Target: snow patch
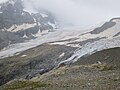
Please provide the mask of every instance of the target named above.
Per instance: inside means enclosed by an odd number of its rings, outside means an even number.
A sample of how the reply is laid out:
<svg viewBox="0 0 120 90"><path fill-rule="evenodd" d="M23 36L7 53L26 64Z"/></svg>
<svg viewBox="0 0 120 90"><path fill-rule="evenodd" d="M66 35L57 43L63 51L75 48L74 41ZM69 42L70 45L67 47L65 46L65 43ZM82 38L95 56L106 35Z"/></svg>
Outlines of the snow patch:
<svg viewBox="0 0 120 90"><path fill-rule="evenodd" d="M64 56L65 54L66 53L62 53L59 57L60 58Z"/></svg>
<svg viewBox="0 0 120 90"><path fill-rule="evenodd" d="M37 22L35 18L33 18L35 23Z"/></svg>
<svg viewBox="0 0 120 90"><path fill-rule="evenodd" d="M50 22L47 23L54 28L56 28L56 25Z"/></svg>
<svg viewBox="0 0 120 90"><path fill-rule="evenodd" d="M76 47L82 47L78 44L68 44L65 46Z"/></svg>
<svg viewBox="0 0 120 90"><path fill-rule="evenodd" d="M38 25L41 26L40 22L38 22Z"/></svg>
<svg viewBox="0 0 120 90"><path fill-rule="evenodd" d="M10 28L5 30L11 32L16 32L22 30L28 29L36 26L36 24L24 24L20 25L14 25Z"/></svg>
<svg viewBox="0 0 120 90"><path fill-rule="evenodd" d="M21 56L22 58L27 56L28 55L23 55Z"/></svg>
<svg viewBox="0 0 120 90"><path fill-rule="evenodd" d="M14 55L19 55L21 53L17 53Z"/></svg>
<svg viewBox="0 0 120 90"><path fill-rule="evenodd" d="M37 33L37 34L34 35L37 37L38 37L42 35L41 33L42 33L40 29L39 30Z"/></svg>
<svg viewBox="0 0 120 90"><path fill-rule="evenodd" d="M120 19L114 19L112 22L120 23Z"/></svg>
<svg viewBox="0 0 120 90"><path fill-rule="evenodd" d="M23 12L21 13L22 17L25 13Z"/></svg>
<svg viewBox="0 0 120 90"><path fill-rule="evenodd" d="M66 60L61 62L62 63L71 63L75 62L80 58L83 56L88 55L90 55L98 51L100 51L106 49L118 47L120 47L120 37L118 37L116 38L110 39L100 40L93 43L89 43L85 44L82 48L77 49L74 53L70 58Z"/></svg>
<svg viewBox="0 0 120 90"><path fill-rule="evenodd" d="M44 30L41 32L40 28L39 31L35 34L30 34L35 37L39 37L45 35L49 33L49 30Z"/></svg>
<svg viewBox="0 0 120 90"><path fill-rule="evenodd" d="M80 45L78 44L68 44L71 42L67 41L60 41L62 42L57 42L49 43L49 45L63 45L73 47L80 47Z"/></svg>
<svg viewBox="0 0 120 90"><path fill-rule="evenodd" d="M109 39L112 39L114 36L115 35L120 32L120 22L118 23L114 26L110 28L109 28L102 32L98 34L95 34L87 33L83 35L77 37L80 39L74 40L77 42L86 40L90 39L99 38L97 37L101 38L105 37Z"/></svg>
<svg viewBox="0 0 120 90"><path fill-rule="evenodd" d="M27 37L26 32L23 37L24 38L28 38L28 35Z"/></svg>
<svg viewBox="0 0 120 90"><path fill-rule="evenodd" d="M48 15L43 13L40 13L43 18L48 17Z"/></svg>
<svg viewBox="0 0 120 90"><path fill-rule="evenodd" d="M7 2L13 5L15 4L15 1L11 0L10 0Z"/></svg>

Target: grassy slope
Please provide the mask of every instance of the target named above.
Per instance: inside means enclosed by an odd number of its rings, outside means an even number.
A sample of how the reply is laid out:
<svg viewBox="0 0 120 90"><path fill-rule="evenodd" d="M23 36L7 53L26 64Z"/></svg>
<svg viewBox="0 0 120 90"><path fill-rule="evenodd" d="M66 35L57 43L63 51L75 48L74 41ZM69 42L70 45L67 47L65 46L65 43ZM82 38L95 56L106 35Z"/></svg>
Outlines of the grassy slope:
<svg viewBox="0 0 120 90"><path fill-rule="evenodd" d="M101 63L105 63L110 64L115 66L117 66L115 67L120 69L120 48L118 47L119 48L114 48L101 51L98 52L87 57L83 57L78 60L75 64L78 65L87 65L97 63L99 60Z"/></svg>
<svg viewBox="0 0 120 90"><path fill-rule="evenodd" d="M2 59L0 59L0 85L5 83L11 80L16 78L23 77L27 76L29 74L34 74L32 73L39 71L37 70L44 69L53 68L54 66L62 60L64 60L68 58L73 53L69 51L74 51L75 49L75 48L59 45L51 45L43 44L45 45L41 45L37 47L30 49L24 52L19 55L15 56ZM60 58L58 58L64 51L65 54L66 55ZM26 55L25 57L21 57L25 55ZM55 63L56 60L56 64Z"/></svg>
<svg viewBox="0 0 120 90"><path fill-rule="evenodd" d="M5 85L0 88L2 90L119 90L120 88L120 66L119 68L120 62L120 55L119 57L120 48L113 48L115 49L104 50L94 54L85 58L80 59L79 61L72 65L67 66L59 68L60 69L55 69L41 76L34 78L33 79L29 81L19 80L12 81ZM103 64L98 64L95 62L99 61ZM109 56L111 58L106 58Z"/></svg>

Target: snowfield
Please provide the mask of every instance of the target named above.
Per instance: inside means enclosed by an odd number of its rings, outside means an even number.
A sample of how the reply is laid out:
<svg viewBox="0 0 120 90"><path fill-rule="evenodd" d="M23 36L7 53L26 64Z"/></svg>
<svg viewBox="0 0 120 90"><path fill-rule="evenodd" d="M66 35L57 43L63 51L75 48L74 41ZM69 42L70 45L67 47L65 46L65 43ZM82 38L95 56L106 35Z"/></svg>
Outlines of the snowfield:
<svg viewBox="0 0 120 90"><path fill-rule="evenodd" d="M103 40L100 40L93 43L91 43L85 44L82 48L78 48L70 58L61 62L62 63L73 63L77 61L77 60L83 56L92 54L98 51L100 51L106 49L117 47L120 47L120 37L118 37L113 39L109 39L105 40L107 39Z"/></svg>
<svg viewBox="0 0 120 90"><path fill-rule="evenodd" d="M66 60L65 60L60 63L71 63L77 61L80 57L91 54L104 49L112 48L116 47L120 47L120 35L114 36L119 33L120 33L120 20L116 20L113 22L116 22L116 25L103 31L98 34L92 34L90 33L91 29L87 30L82 30L82 31L76 28L65 28L61 30L58 29L50 32L47 31L42 33L38 32L38 34L34 35L39 37L33 40L27 41L23 43L19 43L11 45L7 47L0 51L0 58L3 58L12 56L17 55L26 50L37 46L42 44L47 43L51 45L64 45L73 47L77 47L78 48L71 57ZM79 44L83 42L90 39L94 39L93 40L92 42L88 42L82 45ZM99 38L98 40L94 40L97 38ZM60 55L63 56L64 56L64 54Z"/></svg>
<svg viewBox="0 0 120 90"><path fill-rule="evenodd" d="M17 25L13 25L11 28L7 29L2 29L10 32L15 32L28 29L36 26L36 23L32 24L27 24Z"/></svg>
<svg viewBox="0 0 120 90"><path fill-rule="evenodd" d="M64 32L61 30L55 30L54 32L50 32L39 37L35 39L28 41L27 41L23 43L19 43L11 45L10 45L2 50L0 52L0 58L3 58L13 56L16 54L21 53L21 52L26 50L37 46L45 43L58 41L61 40L62 40L68 36L70 37L68 38L72 37L70 38L77 36L75 35L82 33L79 31L75 31L71 30L73 31L64 30Z"/></svg>

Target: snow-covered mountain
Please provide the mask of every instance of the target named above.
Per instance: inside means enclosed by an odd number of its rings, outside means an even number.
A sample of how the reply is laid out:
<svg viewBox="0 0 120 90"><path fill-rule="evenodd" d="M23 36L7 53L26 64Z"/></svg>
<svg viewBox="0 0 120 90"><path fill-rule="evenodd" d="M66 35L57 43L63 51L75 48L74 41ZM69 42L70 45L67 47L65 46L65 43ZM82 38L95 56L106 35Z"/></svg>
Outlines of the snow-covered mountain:
<svg viewBox="0 0 120 90"><path fill-rule="evenodd" d="M55 30L52 32L46 33L41 36L40 37L33 40L27 41L23 43L14 44L7 47L3 49L0 53L0 57L2 58L15 55L16 53L21 52L26 50L37 46L42 44L47 43L50 45L63 45L68 46L75 47L78 49L73 53L75 53L74 55L66 60L63 60L63 62L70 61L75 61L79 58L85 55L99 51L105 49L115 47L120 47L120 18L114 18L107 22L101 26L91 30L83 30L83 31L76 29L78 30L73 29L75 30L69 28L69 30L66 29L62 30Z"/></svg>
<svg viewBox="0 0 120 90"><path fill-rule="evenodd" d="M30 79L39 75L41 75L51 70L56 67L64 66L64 65L73 63L79 60L83 57L83 58L102 50L116 47L120 47L120 18L114 18L100 26L96 26L96 28L91 28L86 30L72 27L73 28L61 28L57 29L56 26L56 21L55 19L49 12L45 11L41 11L38 13L30 13L25 10L22 4L21 0L9 0L8 2L1 4L0 11L0 64L0 85L2 85L14 79L20 79L18 78L26 79Z"/></svg>
<svg viewBox="0 0 120 90"><path fill-rule="evenodd" d="M119 68L119 61L120 39L120 18L114 18L107 22L101 25L85 29L81 29L77 27L68 27L60 28L61 25L58 25L59 22L55 19L54 15L49 12L45 10L41 10L41 9L36 13L32 13L28 11L24 8L23 0L8 0L8 1L0 4L0 85L5 84L10 81L16 79L24 79L29 81L29 79L37 78L39 82L38 76L50 71L50 70L54 70L47 74L48 77L50 73L53 72L52 76L48 78L52 80L51 77L55 77L58 79L54 79L52 82L57 80L61 82L60 78L57 77L62 76L63 76L65 73L65 78L69 76L70 76L70 80L67 81L71 81L72 74L75 78L75 80L72 81L76 81L76 77L77 75L80 79L80 77L83 73L84 78L86 78L86 76L84 75L92 75L92 79L95 72L95 76L102 75L101 73L105 73L105 77L108 75L115 75L115 73L110 74L110 73L106 75L105 72L98 72L99 68L106 69L111 69L108 65L106 68L106 65L110 63L115 62L112 66L117 65ZM97 68L97 72L90 67L93 66L94 68L94 65L89 66L87 65L84 67L79 65L85 65L82 63L91 62L92 58L93 59L92 64L99 65L101 65L95 68ZM110 77L108 80L113 81L111 82L118 80L119 73L116 68L116 70L118 75L117 77L118 79L114 79L110 80ZM71 65L75 65L77 62L78 66L72 67L71 68ZM106 52L109 53L102 57L102 55L106 53ZM78 69L81 74L79 76L78 73ZM66 73L66 71L70 73L68 76ZM64 71L61 71L61 67L63 67L63 70ZM98 55L101 58L97 59ZM84 68L88 68L87 70L87 74L86 73L86 69ZM53 73L56 72L56 69L58 69L57 73ZM114 53L116 53L116 55L114 58ZM35 87L40 85L38 83ZM88 60L90 56L91 60ZM88 61L84 61L85 58ZM107 60L107 62L104 62L104 60ZM75 88L78 83L78 81L75 86ZM22 89L24 87L22 87L18 84ZM0 87L0 90L5 90L1 89L1 85ZM67 66L67 64L69 65L70 63L70 66ZM90 71L95 71L94 73ZM31 82L30 86L30 88L32 84ZM65 68L68 70L65 70L64 69ZM7 84L9 85L11 82ZM67 86L68 88L68 84L67 82ZM10 88L12 90L11 85ZM77 72L77 74L74 73ZM26 86L25 89L27 89ZM82 60L81 62L79 61ZM60 74L59 72L60 69ZM91 79L87 80L88 81ZM13 87L15 90L14 86Z"/></svg>
<svg viewBox="0 0 120 90"><path fill-rule="evenodd" d="M111 48L120 47L120 18L114 18L112 19L108 22L107 22L100 27L93 29L95 30L89 31L80 35L75 38L73 38L72 40L65 42L67 43L60 42L56 42L52 43L52 45L55 44L65 45L63 44L70 46L72 44L73 46L77 46L79 47L74 53L71 57L66 60L63 61L59 64L64 63L66 63L67 64L76 62L79 58L84 57L85 57L92 54L102 50Z"/></svg>
<svg viewBox="0 0 120 90"><path fill-rule="evenodd" d="M9 44L21 42L25 40L33 39L41 35L41 32L45 30L49 31L55 28L56 28L56 22L54 16L49 12L44 10L43 12L43 10L38 12L39 13L29 13L29 12L25 10L22 0L8 0L7 2L3 3L0 4L0 35L1 33L0 38L0 49Z"/></svg>
<svg viewBox="0 0 120 90"><path fill-rule="evenodd" d="M87 56L99 51L106 49L117 47L120 47L120 18L114 18L112 19L108 22L104 23L102 26L98 27L93 30L88 31L81 34L79 34L73 37L68 38L66 41L66 38L64 42L64 40L62 41L61 41L50 43L52 45L57 44L62 45L73 46L77 46L78 48L71 57L66 60L63 61L59 64L64 63L73 63L75 62L80 58L84 56Z"/></svg>

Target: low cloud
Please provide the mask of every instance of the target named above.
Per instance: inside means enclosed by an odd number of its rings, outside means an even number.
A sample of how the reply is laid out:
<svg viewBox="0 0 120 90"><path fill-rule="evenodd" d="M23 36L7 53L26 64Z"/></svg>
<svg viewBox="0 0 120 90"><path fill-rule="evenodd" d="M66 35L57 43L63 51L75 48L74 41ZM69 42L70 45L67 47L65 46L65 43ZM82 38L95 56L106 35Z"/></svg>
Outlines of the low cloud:
<svg viewBox="0 0 120 90"><path fill-rule="evenodd" d="M25 7L25 8L31 12L37 12L38 9L44 9L49 11L53 13L59 21L63 23L67 23L72 24L76 26L85 27L92 25L94 25L100 23L104 21L106 21L114 17L116 17L120 16L120 10L119 12L120 7L119 2L120 4L120 0L23 0ZM4 2L6 0L0 0L0 2Z"/></svg>
<svg viewBox="0 0 120 90"><path fill-rule="evenodd" d="M5 2L9 0L0 0L0 3L4 3Z"/></svg>

